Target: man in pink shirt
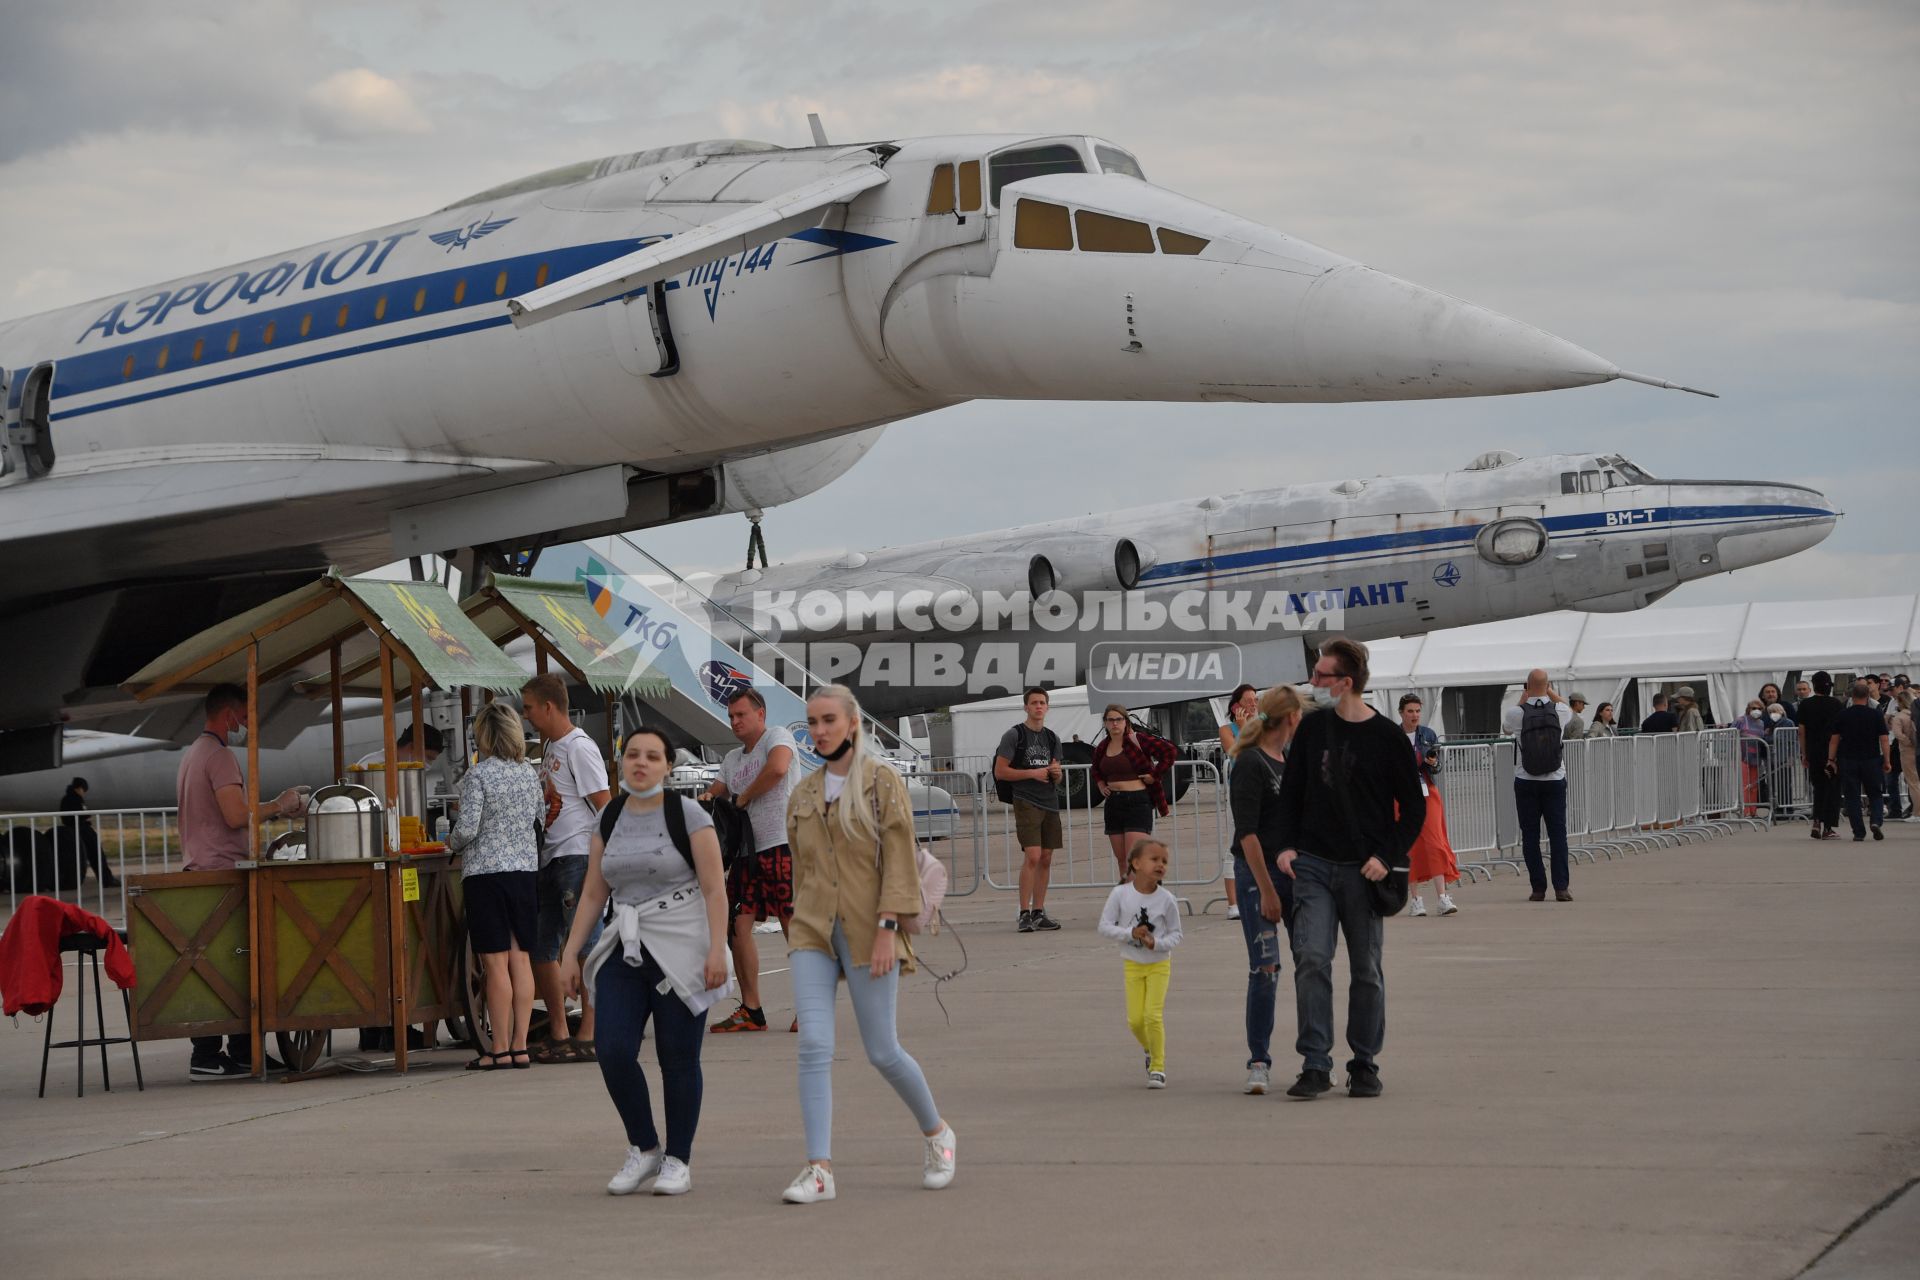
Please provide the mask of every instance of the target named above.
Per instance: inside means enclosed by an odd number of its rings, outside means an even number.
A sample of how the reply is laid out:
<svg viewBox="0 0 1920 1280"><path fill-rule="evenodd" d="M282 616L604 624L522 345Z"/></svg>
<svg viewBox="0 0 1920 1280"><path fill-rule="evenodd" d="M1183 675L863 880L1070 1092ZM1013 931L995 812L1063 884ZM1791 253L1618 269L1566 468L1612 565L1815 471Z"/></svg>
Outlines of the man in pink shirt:
<svg viewBox="0 0 1920 1280"><path fill-rule="evenodd" d="M238 729L248 728L246 692L235 685L221 684L205 695L205 727L182 757L177 776L178 818L186 871L226 870L249 857L249 831L254 824L278 816L299 814L305 801L300 788L291 787L249 812L240 765L227 740ZM247 1036L230 1036L224 1055L220 1036L193 1037L190 1076L195 1079L233 1078L250 1074L251 1053Z"/></svg>

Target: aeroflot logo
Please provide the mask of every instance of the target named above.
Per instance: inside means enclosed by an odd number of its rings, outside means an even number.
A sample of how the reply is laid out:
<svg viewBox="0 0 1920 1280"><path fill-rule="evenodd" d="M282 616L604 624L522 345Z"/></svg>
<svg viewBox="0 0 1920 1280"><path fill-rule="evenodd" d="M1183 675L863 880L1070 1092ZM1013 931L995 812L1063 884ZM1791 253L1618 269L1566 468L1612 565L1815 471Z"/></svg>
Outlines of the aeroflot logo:
<svg viewBox="0 0 1920 1280"><path fill-rule="evenodd" d="M510 224L516 218L492 219L489 215L462 227L439 232L429 233L428 240L440 245L449 253L456 248L464 250L474 240L481 238Z"/></svg>
<svg viewBox="0 0 1920 1280"><path fill-rule="evenodd" d="M416 231L408 230L380 238L369 239L332 251L322 251L304 263L287 260L253 271L241 270L215 280L189 283L175 290L162 290L138 299L116 303L82 332L76 344L96 333L104 337L132 334L149 324L162 325L178 309L189 306L193 315L206 316L220 310L237 298L251 306L268 297L282 298L299 281L299 292L340 284L362 273L370 276L378 274L396 245Z"/></svg>

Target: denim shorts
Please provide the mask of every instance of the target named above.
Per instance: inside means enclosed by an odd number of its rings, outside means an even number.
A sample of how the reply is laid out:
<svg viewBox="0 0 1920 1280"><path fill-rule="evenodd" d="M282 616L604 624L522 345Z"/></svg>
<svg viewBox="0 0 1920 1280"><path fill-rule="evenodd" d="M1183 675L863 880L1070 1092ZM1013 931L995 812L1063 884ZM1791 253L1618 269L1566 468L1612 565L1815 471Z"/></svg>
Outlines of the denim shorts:
<svg viewBox="0 0 1920 1280"><path fill-rule="evenodd" d="M591 861L587 856L564 856L552 860L537 873L537 942L532 954L533 961L540 963L557 963L573 925L576 909ZM601 924L596 922L584 945L581 955L583 959L600 938Z"/></svg>

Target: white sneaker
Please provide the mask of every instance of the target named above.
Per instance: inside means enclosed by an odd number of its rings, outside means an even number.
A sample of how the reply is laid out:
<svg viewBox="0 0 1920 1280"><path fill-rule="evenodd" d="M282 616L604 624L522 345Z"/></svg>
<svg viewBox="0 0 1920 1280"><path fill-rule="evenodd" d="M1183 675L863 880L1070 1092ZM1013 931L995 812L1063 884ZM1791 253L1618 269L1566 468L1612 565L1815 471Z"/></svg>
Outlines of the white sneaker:
<svg viewBox="0 0 1920 1280"><path fill-rule="evenodd" d="M1249 1068L1249 1076L1243 1091L1250 1095L1264 1095L1268 1091L1271 1081L1270 1067L1263 1064L1257 1064Z"/></svg>
<svg viewBox="0 0 1920 1280"><path fill-rule="evenodd" d="M783 1193L782 1198L785 1203L808 1204L836 1199L834 1179L831 1171L809 1162Z"/></svg>
<svg viewBox="0 0 1920 1280"><path fill-rule="evenodd" d="M1236 921L1240 919L1240 910L1237 904L1230 904L1226 918L1231 921Z"/></svg>
<svg viewBox="0 0 1920 1280"><path fill-rule="evenodd" d="M690 1169L686 1163L676 1158L669 1157L660 1165L659 1173L653 1187L653 1195L678 1195L688 1193L692 1188Z"/></svg>
<svg viewBox="0 0 1920 1280"><path fill-rule="evenodd" d="M1458 907L1451 898L1449 894L1443 892L1439 897L1439 915L1445 916L1457 913Z"/></svg>
<svg viewBox="0 0 1920 1280"><path fill-rule="evenodd" d="M1167 1087L1167 1074L1163 1071L1149 1071L1147 1087L1151 1089L1163 1089Z"/></svg>
<svg viewBox="0 0 1920 1280"><path fill-rule="evenodd" d="M1410 900L1407 914L1411 917L1425 917L1428 913L1424 904L1423 896L1415 895Z"/></svg>
<svg viewBox="0 0 1920 1280"><path fill-rule="evenodd" d="M647 1153L630 1146L627 1158L622 1168L610 1181L607 1186L608 1193L614 1195L628 1195L637 1190L642 1183L660 1173L662 1162L662 1152L659 1148Z"/></svg>
<svg viewBox="0 0 1920 1280"><path fill-rule="evenodd" d="M943 1125L942 1133L924 1139L925 1151L923 1173L923 1188L932 1190L943 1189L954 1180L956 1169L956 1136L950 1125Z"/></svg>

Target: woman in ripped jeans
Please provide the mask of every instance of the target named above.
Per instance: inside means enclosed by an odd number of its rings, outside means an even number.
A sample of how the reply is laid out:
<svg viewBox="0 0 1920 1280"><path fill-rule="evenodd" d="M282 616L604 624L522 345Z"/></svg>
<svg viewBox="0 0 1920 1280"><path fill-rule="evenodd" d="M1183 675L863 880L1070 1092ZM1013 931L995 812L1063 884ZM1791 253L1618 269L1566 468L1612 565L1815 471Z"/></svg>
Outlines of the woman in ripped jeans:
<svg viewBox="0 0 1920 1280"><path fill-rule="evenodd" d="M1234 827L1234 877L1249 960L1249 971L1245 1014L1248 1051L1246 1094L1265 1094L1269 1090L1272 1062L1270 1042L1274 1025L1281 956L1279 926L1284 922L1291 931L1293 881L1279 872L1276 859L1281 850L1278 803L1287 747L1300 721L1304 705L1294 688L1282 685L1266 690L1259 698L1255 715L1245 720L1231 747L1230 801Z"/></svg>

